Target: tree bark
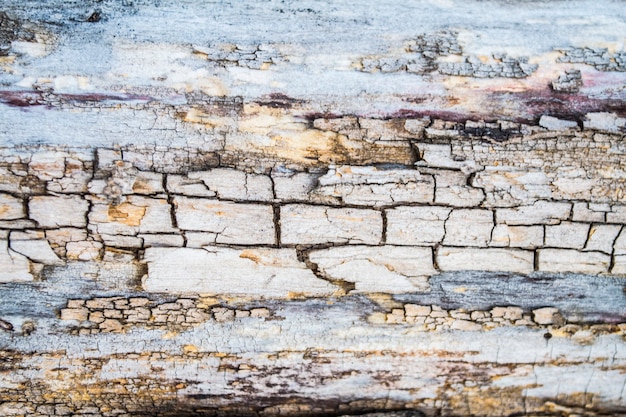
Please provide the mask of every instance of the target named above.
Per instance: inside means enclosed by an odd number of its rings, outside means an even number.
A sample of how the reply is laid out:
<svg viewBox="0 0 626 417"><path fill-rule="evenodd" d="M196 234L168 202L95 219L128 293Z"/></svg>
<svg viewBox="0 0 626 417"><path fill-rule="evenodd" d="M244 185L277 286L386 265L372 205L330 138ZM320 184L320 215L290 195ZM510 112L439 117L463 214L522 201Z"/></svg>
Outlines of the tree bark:
<svg viewBox="0 0 626 417"><path fill-rule="evenodd" d="M0 413L7 416L320 416L324 415L419 416L573 416L626 415L626 288L625 103L626 54L620 43L626 32L623 6L617 2L563 1L321 2L252 2L96 1L79 3L5 0L0 9Z"/></svg>

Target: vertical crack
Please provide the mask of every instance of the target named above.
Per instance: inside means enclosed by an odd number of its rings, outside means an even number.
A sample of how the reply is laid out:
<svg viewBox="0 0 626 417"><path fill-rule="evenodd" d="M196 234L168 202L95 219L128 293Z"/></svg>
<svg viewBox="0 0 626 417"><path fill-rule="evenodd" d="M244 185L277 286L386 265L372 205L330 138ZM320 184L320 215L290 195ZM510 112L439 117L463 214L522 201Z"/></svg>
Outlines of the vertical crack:
<svg viewBox="0 0 626 417"><path fill-rule="evenodd" d="M574 204L570 202L569 208L570 206L570 208L568 216L566 220L569 221L573 221L574 209ZM545 234L544 235L545 237Z"/></svg>
<svg viewBox="0 0 626 417"><path fill-rule="evenodd" d="M534 271L538 271L540 270L539 259L539 251L536 249L534 249L533 252L533 267Z"/></svg>
<svg viewBox="0 0 626 417"><path fill-rule="evenodd" d="M104 259L105 251L105 245L103 240L98 229L97 224L90 224L90 216L93 210L94 204L91 199L84 199L87 201L88 205L85 215L86 219L85 220L86 238L92 241L101 243L101 247L98 256L98 260ZM93 232L95 228L95 233ZM66 247L67 249L67 242Z"/></svg>
<svg viewBox="0 0 626 417"><path fill-rule="evenodd" d="M493 241L493 234L496 227L496 215L495 210L491 210L492 216L492 227L490 233L489 241L487 244L487 246L491 246ZM509 245L510 247L510 243L509 241Z"/></svg>
<svg viewBox="0 0 626 417"><path fill-rule="evenodd" d="M594 223L590 224L585 242L582 249L583 250L587 248L593 233L592 232L594 227ZM610 272L610 269L609 270Z"/></svg>
<svg viewBox="0 0 626 417"><path fill-rule="evenodd" d="M275 246L277 247L281 247L281 236L282 232L281 231L280 208L280 204L274 204L272 205L273 209L273 219L275 234Z"/></svg>
<svg viewBox="0 0 626 417"><path fill-rule="evenodd" d="M243 184L245 192L245 196L246 200L249 200L250 198L250 191L248 187L248 183L249 175L248 173L245 173L244 178L244 184Z"/></svg>
<svg viewBox="0 0 626 417"><path fill-rule="evenodd" d="M583 400L586 402L588 401L587 398L587 397L595 371L595 370L593 367L591 370L591 375L590 373L589 379L585 387L583 396ZM559 384L559 389L560 387L560 382Z"/></svg>
<svg viewBox="0 0 626 417"><path fill-rule="evenodd" d="M277 199L276 192L276 188L274 179L272 175L272 174L271 170L269 174L268 175L269 180L270 178L271 188L272 197L275 201Z"/></svg>
<svg viewBox="0 0 626 417"><path fill-rule="evenodd" d="M386 210L382 209L381 211L382 223L382 232L380 245L385 245L387 242L387 224L388 220L387 219Z"/></svg>
<svg viewBox="0 0 626 417"><path fill-rule="evenodd" d="M484 187L475 186L474 183L473 185L475 179L476 173L474 172L472 173L470 173L466 178L466 186L477 189L482 189L484 192Z"/></svg>
<svg viewBox="0 0 626 417"><path fill-rule="evenodd" d="M447 234L447 223L451 215L451 214L454 210L455 209L451 209L443 222L443 226L444 232L443 236L441 240L436 246L437 247L438 247L445 242Z"/></svg>
<svg viewBox="0 0 626 417"><path fill-rule="evenodd" d="M31 219L29 204L32 197L33 196L24 196L22 202L24 214L24 219L32 221L37 224L37 222L36 221Z"/></svg>
<svg viewBox="0 0 626 417"><path fill-rule="evenodd" d="M433 174L431 177L433 180L433 198L431 202L432 203L438 203L438 186L439 188L438 181L438 175Z"/></svg>
<svg viewBox="0 0 626 417"><path fill-rule="evenodd" d="M171 194L169 192L165 187L166 187L166 181L167 175L166 173L163 177L163 186L166 192L168 204L170 205L170 214L172 225L174 228L178 229L178 225L176 215L176 211L175 207L174 196Z"/></svg>
<svg viewBox="0 0 626 417"><path fill-rule="evenodd" d="M610 263L608 271L612 272L615 266L616 262L616 251L615 247L618 240L622 234L622 233L626 233L626 227L622 226L622 227L619 232L616 236L611 246Z"/></svg>
<svg viewBox="0 0 626 417"><path fill-rule="evenodd" d="M164 189L167 196L167 201L170 207L170 217L173 228L178 230L179 233L183 240L183 247L187 247L187 238L185 233L179 229L176 213L176 205L174 199L174 195L171 194L167 188L167 179L169 174L163 174L162 181L162 188Z"/></svg>
<svg viewBox="0 0 626 417"><path fill-rule="evenodd" d="M440 272L441 271L438 264L437 259L436 253L439 247L439 245L438 245L434 247L430 247L431 251L432 264L434 269Z"/></svg>
<svg viewBox="0 0 626 417"><path fill-rule="evenodd" d="M625 377L620 394L619 400L622 401L624 399L626 391L626 379Z"/></svg>

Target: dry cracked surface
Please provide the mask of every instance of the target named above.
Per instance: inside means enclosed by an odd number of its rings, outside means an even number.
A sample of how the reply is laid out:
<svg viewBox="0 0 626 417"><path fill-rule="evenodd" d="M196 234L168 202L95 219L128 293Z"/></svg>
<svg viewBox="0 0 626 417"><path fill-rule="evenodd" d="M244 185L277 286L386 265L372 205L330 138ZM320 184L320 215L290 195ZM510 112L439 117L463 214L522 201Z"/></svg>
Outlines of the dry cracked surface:
<svg viewBox="0 0 626 417"><path fill-rule="evenodd" d="M324 152L325 158L366 158L337 164L313 159L299 166L295 160L268 161L274 154L267 148L265 161L237 158L237 165L228 163L232 150L192 156L188 149L143 147L87 149L49 146L5 148L0 169L0 218L3 267L0 278L4 282L40 280L42 268L77 261L125 261L146 272L141 278L143 289L154 291L222 293L282 297L297 293L322 296L354 293L389 293L428 289L427 278L440 272L469 270L623 275L626 267L626 207L623 191L623 134L597 128L554 130L539 126L507 126L518 133L505 141L490 137L485 123L467 122L463 125L425 118L384 120L342 117L315 120L311 131L348 138L357 147ZM379 155L369 144L384 143L395 151ZM236 268L239 282L227 282L220 278ZM285 158L295 150L281 146ZM297 148L293 159L301 158Z"/></svg>
<svg viewBox="0 0 626 417"><path fill-rule="evenodd" d="M620 2L540 2L513 4L509 2L354 2L282 1L197 4L168 1L22 2L7 0L0 8L0 414L4 416L164 417L169 416L336 416L405 417L482 416L626 416L626 292L626 168L625 53L619 39L626 26Z"/></svg>
<svg viewBox="0 0 626 417"><path fill-rule="evenodd" d="M4 376L2 412L8 415L166 416L171 415L349 415L374 410L412 409L415 415L618 415L622 412L625 321L623 303L624 207L618 179L600 180L601 173L622 170L621 159L607 156L606 147L619 147L623 135L599 129L520 127L534 132L504 141L464 135L458 124L420 119L358 121L370 127L366 134L411 149L411 164L391 158L379 164L280 164L257 169L224 163L220 151L193 162L185 149L169 149L161 154L189 164L165 165L154 148L59 148L44 146L3 150L3 287L5 303L1 306ZM563 159L581 171L596 179L583 183L559 168ZM329 128L337 119L317 119ZM568 385L556 382L567 373Z"/></svg>

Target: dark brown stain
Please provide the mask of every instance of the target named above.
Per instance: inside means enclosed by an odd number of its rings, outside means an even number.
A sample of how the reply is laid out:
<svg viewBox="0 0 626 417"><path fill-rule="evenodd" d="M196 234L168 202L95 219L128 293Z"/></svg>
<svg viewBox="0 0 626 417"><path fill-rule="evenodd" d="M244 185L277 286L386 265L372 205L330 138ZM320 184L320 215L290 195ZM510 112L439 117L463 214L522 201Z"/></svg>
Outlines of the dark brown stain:
<svg viewBox="0 0 626 417"><path fill-rule="evenodd" d="M626 101L620 99L606 98L594 98L579 94L572 94L556 92L549 88L513 92L493 92L487 94L484 101L489 104L483 109L471 110L464 110L408 109L400 109L383 117L387 119L403 118L407 119L429 117L435 119L460 123L464 123L468 121L494 123L500 120L504 120L531 125L537 125L538 119L543 115L549 115L560 119L580 122L587 113L598 112L609 112L614 113L621 117L626 117ZM486 132L486 136L498 141L505 141L508 137L507 132ZM515 103L521 109L515 112L519 116L511 117L508 111L506 103ZM410 97L403 101L412 102ZM426 98L419 103L427 103ZM328 117L325 115L315 115L319 117ZM333 115L335 119L338 115Z"/></svg>
<svg viewBox="0 0 626 417"><path fill-rule="evenodd" d="M94 23L99 22L102 18L101 12L97 11L95 11L89 15L86 20L86 21L90 23Z"/></svg>
<svg viewBox="0 0 626 417"><path fill-rule="evenodd" d="M0 102L13 107L25 107L46 105L50 106L51 99L59 100L70 103L99 103L109 101L116 101L120 102L141 100L139 101L148 101L152 98L142 95L118 95L91 93L92 94L61 94L45 93L41 91L26 90L16 91L5 90L0 92Z"/></svg>
<svg viewBox="0 0 626 417"><path fill-rule="evenodd" d="M419 104L426 102L432 99L432 96L428 95L424 96L418 96L404 97L403 96L402 101L410 103Z"/></svg>
<svg viewBox="0 0 626 417"><path fill-rule="evenodd" d="M333 113L328 113L330 112L324 113L315 112L311 113L307 113L302 116L304 119L311 123L315 120L318 119L340 119L344 117L348 117L350 116L357 117L359 116L352 115Z"/></svg>
<svg viewBox="0 0 626 417"><path fill-rule="evenodd" d="M476 121L495 122L498 120L492 116L488 116L476 114L451 111L433 110L421 110L401 109L386 116L386 119L402 118L409 119L419 119L427 117L435 119L463 124L468 121Z"/></svg>
<svg viewBox="0 0 626 417"><path fill-rule="evenodd" d="M40 105L44 105L43 95L41 93L33 91L0 91L0 102L8 105L14 107L26 107Z"/></svg>
<svg viewBox="0 0 626 417"><path fill-rule="evenodd" d="M518 129L503 129L499 127L488 127L465 127L459 131L464 137L477 138L486 138L493 141L498 142L505 142L514 137L518 137L522 135L521 131Z"/></svg>
<svg viewBox="0 0 626 417"><path fill-rule="evenodd" d="M621 117L626 117L626 101L617 99L610 99L592 98L587 96L576 94L559 93L547 88L543 90L532 90L514 93L492 93L489 99L499 102L509 101L519 103L521 107L525 109L522 113L526 113L528 116L514 121L518 122L532 124L542 115L550 115L561 119L579 121L588 113L595 112L611 112L616 114Z"/></svg>
<svg viewBox="0 0 626 417"><path fill-rule="evenodd" d="M263 106L272 108L291 109L295 105L304 103L304 101L290 97L284 94L280 93L271 93L266 97L254 102Z"/></svg>

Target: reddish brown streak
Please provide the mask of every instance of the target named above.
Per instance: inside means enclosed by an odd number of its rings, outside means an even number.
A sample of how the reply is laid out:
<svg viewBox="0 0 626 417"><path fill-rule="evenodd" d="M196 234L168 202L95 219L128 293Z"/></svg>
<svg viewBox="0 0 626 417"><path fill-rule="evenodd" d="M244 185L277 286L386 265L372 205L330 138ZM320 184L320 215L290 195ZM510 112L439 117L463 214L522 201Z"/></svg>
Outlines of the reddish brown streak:
<svg viewBox="0 0 626 417"><path fill-rule="evenodd" d="M511 120L510 116L501 115L489 108L487 113L454 111L401 109L384 117L389 119L398 118L415 118L428 117L461 123L468 121L477 121L494 122L498 120L508 120L519 123L530 124L535 124L542 115L548 115L568 120L581 120L587 113L596 112L610 112L615 113L620 117L626 117L626 101L618 99L610 99L592 98L582 95L556 93L549 90L531 90L517 93L505 92L496 92L488 94L486 101L494 104L508 102L506 101L518 103L523 110L520 115Z"/></svg>

